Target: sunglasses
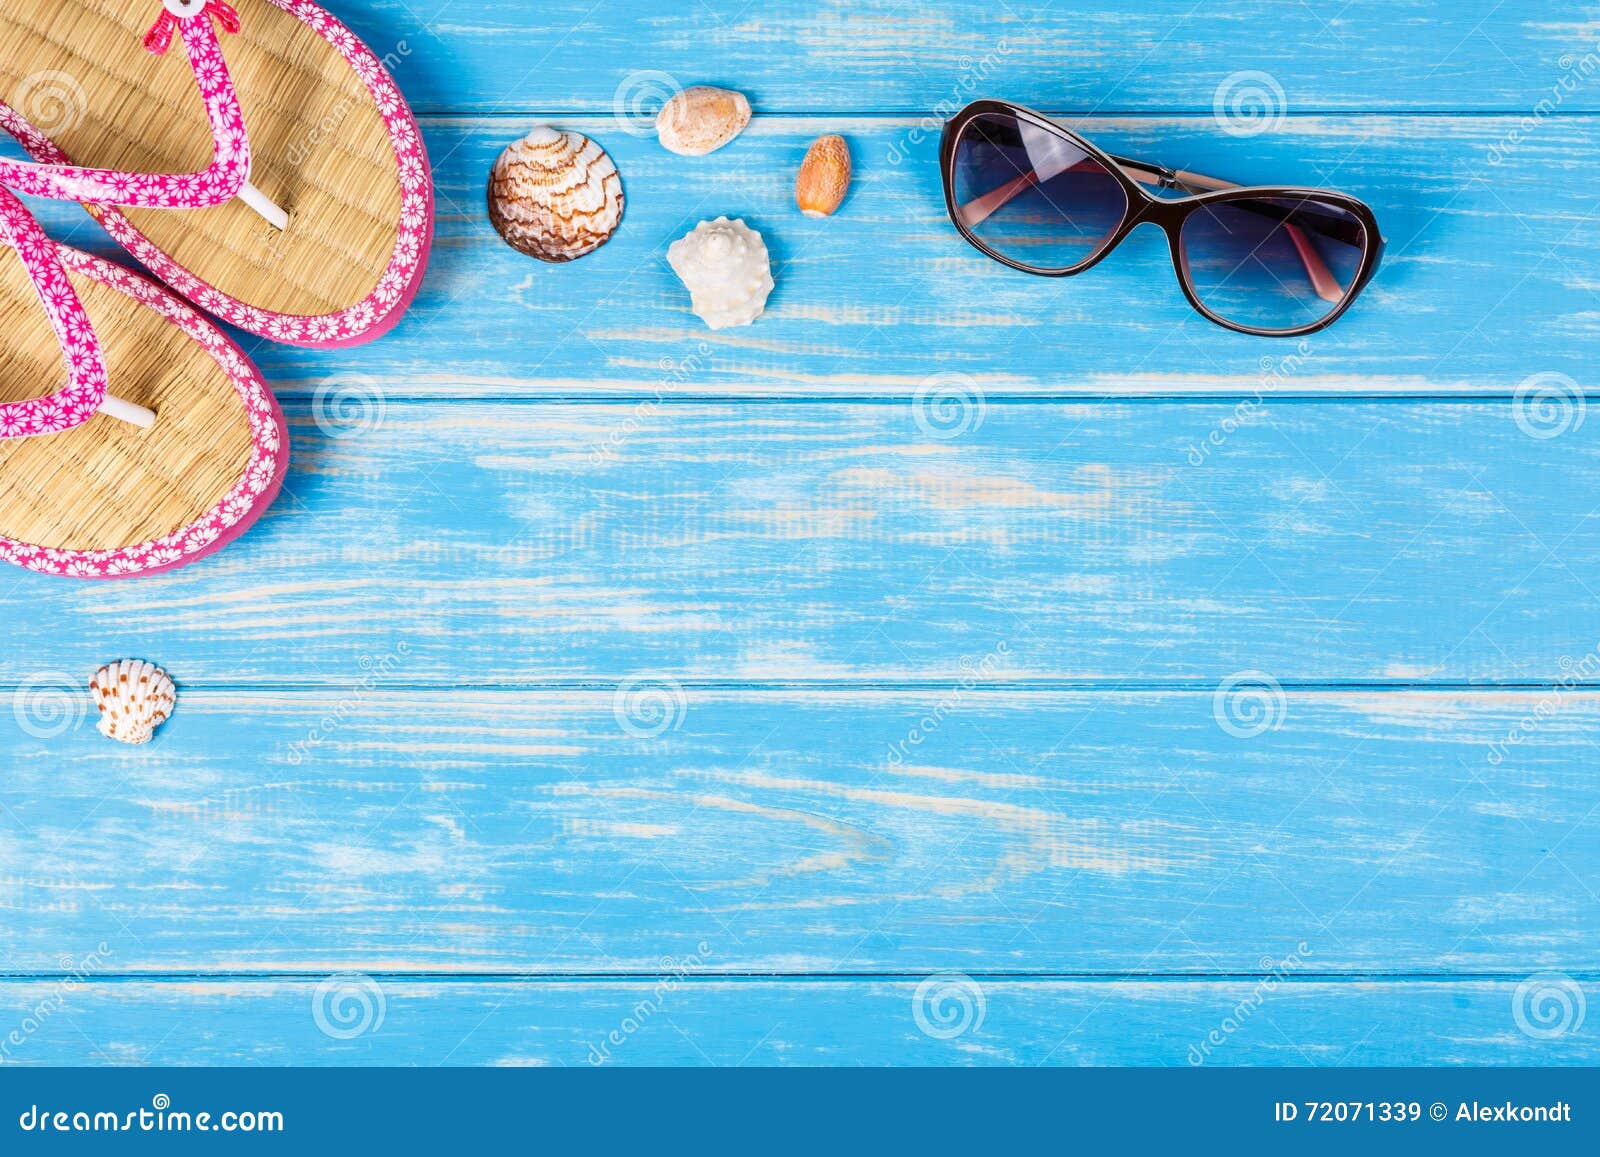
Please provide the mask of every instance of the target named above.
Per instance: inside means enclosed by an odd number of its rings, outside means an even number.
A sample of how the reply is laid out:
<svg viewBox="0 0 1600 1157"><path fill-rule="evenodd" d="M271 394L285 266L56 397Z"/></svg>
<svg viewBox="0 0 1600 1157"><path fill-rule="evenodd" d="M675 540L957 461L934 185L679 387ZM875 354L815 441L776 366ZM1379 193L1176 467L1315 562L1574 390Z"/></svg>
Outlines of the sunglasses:
<svg viewBox="0 0 1600 1157"><path fill-rule="evenodd" d="M970 104L945 125L940 149L947 212L963 238L988 256L1020 271L1049 276L1080 274L1100 261L1139 224L1150 222L1164 229L1183 293L1198 313L1229 329L1260 336L1294 336L1321 330L1342 315L1376 272L1384 243L1371 208L1353 197L1325 190L1271 186L1242 187L1214 178L1110 155L1036 112L1004 102L983 100ZM1182 192L1182 197L1159 197L1146 187Z"/></svg>

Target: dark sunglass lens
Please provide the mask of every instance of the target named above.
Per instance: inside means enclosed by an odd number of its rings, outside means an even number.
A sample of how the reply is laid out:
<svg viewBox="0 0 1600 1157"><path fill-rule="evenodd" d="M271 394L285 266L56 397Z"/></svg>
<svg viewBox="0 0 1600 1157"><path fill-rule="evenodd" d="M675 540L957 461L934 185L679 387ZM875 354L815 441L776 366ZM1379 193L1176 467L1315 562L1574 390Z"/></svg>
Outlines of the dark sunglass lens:
<svg viewBox="0 0 1600 1157"><path fill-rule="evenodd" d="M982 114L965 125L955 147L953 192L960 221L982 243L1008 259L1039 269L1064 270L1083 263L1100 251L1129 211L1123 188L1101 162L1070 139L1010 115Z"/></svg>
<svg viewBox="0 0 1600 1157"><path fill-rule="evenodd" d="M1181 232L1181 254L1192 290L1208 310L1230 322L1265 331L1289 331L1315 324L1333 312L1353 290L1369 241L1363 221L1344 207L1310 198L1279 196L1245 197L1204 204L1187 218Z"/></svg>

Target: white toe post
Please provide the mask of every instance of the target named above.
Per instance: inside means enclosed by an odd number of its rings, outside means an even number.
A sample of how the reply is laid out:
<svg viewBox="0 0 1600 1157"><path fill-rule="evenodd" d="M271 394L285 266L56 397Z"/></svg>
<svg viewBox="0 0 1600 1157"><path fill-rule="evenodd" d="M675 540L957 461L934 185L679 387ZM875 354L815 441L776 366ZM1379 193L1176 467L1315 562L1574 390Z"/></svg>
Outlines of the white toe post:
<svg viewBox="0 0 1600 1157"><path fill-rule="evenodd" d="M99 407L99 412L144 429L152 428L156 416L153 411L106 393Z"/></svg>
<svg viewBox="0 0 1600 1157"><path fill-rule="evenodd" d="M246 180L240 189L238 198L275 228L281 231L287 228L288 214L273 202L254 185Z"/></svg>

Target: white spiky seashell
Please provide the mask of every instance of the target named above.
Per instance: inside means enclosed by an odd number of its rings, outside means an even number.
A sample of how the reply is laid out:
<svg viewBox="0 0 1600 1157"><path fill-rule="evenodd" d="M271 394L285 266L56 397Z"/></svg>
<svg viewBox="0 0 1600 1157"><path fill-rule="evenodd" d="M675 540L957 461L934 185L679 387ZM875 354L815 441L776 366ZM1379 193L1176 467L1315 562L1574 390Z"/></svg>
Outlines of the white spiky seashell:
<svg viewBox="0 0 1600 1157"><path fill-rule="evenodd" d="M713 329L749 324L764 311L765 303L774 286L768 253L761 235L740 220L723 217L700 223L688 234L669 245L668 261L690 292L692 310Z"/></svg>
<svg viewBox="0 0 1600 1157"><path fill-rule="evenodd" d="M164 670L148 662L139 660L122 660L101 667L90 683L90 689L101 715L99 729L104 736L129 744L142 744L148 742L159 725L170 717L176 702L175 686Z"/></svg>
<svg viewBox="0 0 1600 1157"><path fill-rule="evenodd" d="M620 176L610 157L593 141L583 135L542 124L501 152L491 172L488 189L488 206L491 222L508 244L522 252L550 263L566 262L589 253L603 245L617 229L623 215L624 197Z"/></svg>

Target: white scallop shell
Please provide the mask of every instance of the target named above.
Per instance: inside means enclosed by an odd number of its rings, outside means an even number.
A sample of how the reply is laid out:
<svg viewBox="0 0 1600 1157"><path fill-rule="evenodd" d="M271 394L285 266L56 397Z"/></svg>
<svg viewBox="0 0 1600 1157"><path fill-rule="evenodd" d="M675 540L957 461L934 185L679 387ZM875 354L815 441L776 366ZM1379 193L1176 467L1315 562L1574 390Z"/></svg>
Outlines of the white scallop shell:
<svg viewBox="0 0 1600 1157"><path fill-rule="evenodd" d="M620 176L610 157L594 142L583 135L541 125L502 151L491 172L488 190L489 219L507 243L522 252L548 262L565 262L589 253L604 244L616 230L623 215L624 199Z"/></svg>
<svg viewBox="0 0 1600 1157"><path fill-rule="evenodd" d="M740 220L723 217L703 222L668 247L668 261L690 292L692 309L712 329L749 324L763 312L767 298L774 287L768 253L761 235Z"/></svg>
<svg viewBox="0 0 1600 1157"><path fill-rule="evenodd" d="M142 744L149 741L157 727L170 716L175 707L176 694L173 682L161 668L141 660L121 660L100 668L90 683L90 689L101 714L99 729L104 736L129 744Z"/></svg>

